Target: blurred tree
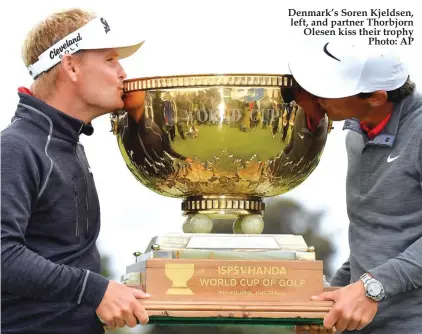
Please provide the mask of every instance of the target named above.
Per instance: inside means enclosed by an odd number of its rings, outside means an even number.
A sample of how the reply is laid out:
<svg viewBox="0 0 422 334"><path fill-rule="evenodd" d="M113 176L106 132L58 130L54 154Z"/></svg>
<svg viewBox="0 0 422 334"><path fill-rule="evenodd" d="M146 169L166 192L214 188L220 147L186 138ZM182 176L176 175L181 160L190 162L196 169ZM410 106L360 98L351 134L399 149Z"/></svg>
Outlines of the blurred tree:
<svg viewBox="0 0 422 334"><path fill-rule="evenodd" d="M323 261L324 267L324 273L327 277L331 277L333 273L331 261L334 251L334 247L330 238L322 234L321 227L322 220L324 213L323 211L310 211L296 201L280 197L267 198L265 202L266 205L264 217L263 217L265 225L263 233L268 234L294 234L303 236L308 246L314 246L316 250L316 258Z"/></svg>
<svg viewBox="0 0 422 334"><path fill-rule="evenodd" d="M101 255L101 260L100 258L101 264L101 272L100 274L105 277L110 279L112 276L110 264L110 259L109 255Z"/></svg>

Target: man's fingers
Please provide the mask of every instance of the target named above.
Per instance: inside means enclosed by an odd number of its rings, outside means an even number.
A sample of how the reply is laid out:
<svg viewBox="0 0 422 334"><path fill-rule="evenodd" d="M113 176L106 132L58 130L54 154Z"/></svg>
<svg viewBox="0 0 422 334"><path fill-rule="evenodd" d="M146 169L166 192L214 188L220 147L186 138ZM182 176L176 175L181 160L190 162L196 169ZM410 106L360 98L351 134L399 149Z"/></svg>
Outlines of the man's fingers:
<svg viewBox="0 0 422 334"><path fill-rule="evenodd" d="M115 320L114 321L116 325L114 325L118 328L126 327L125 326L126 324L124 320L119 318L115 318Z"/></svg>
<svg viewBox="0 0 422 334"><path fill-rule="evenodd" d="M347 330L352 331L356 330L359 325L360 321L360 320L355 318L351 318L349 321L349 322L346 328Z"/></svg>
<svg viewBox="0 0 422 334"><path fill-rule="evenodd" d="M115 322L113 321L106 321L108 322L103 322L103 328L106 330L115 330L117 328Z"/></svg>
<svg viewBox="0 0 422 334"><path fill-rule="evenodd" d="M373 319L373 317L363 316L356 328L357 330L361 330L367 326Z"/></svg>
<svg viewBox="0 0 422 334"><path fill-rule="evenodd" d="M311 300L316 301L324 301L325 299L324 300L324 295L322 294L320 295L313 296L312 295Z"/></svg>
<svg viewBox="0 0 422 334"><path fill-rule="evenodd" d="M138 320L140 324L144 325L148 323L149 319L149 317L146 310L139 304L138 305L134 310L134 314Z"/></svg>
<svg viewBox="0 0 422 334"><path fill-rule="evenodd" d="M140 299L150 298L151 296L151 295L141 290L137 289L131 288L133 294L135 298Z"/></svg>
<svg viewBox="0 0 422 334"><path fill-rule="evenodd" d="M316 301L335 301L335 293L333 292L326 292L322 293L320 295L314 296L311 297L311 300Z"/></svg>
<svg viewBox="0 0 422 334"><path fill-rule="evenodd" d="M323 323L325 328L330 329L332 329L336 324L339 319L340 315L340 310L334 306L325 317ZM337 326L336 327L338 330Z"/></svg>
<svg viewBox="0 0 422 334"><path fill-rule="evenodd" d="M115 328L116 326L115 322L112 320L101 320L101 321L104 325L105 326L108 328Z"/></svg>
<svg viewBox="0 0 422 334"><path fill-rule="evenodd" d="M336 324L339 318L340 314L340 310L334 306L333 307L324 319L324 327L329 330L331 330ZM319 294L321 295L313 296L312 295L311 300L316 301L335 301L336 297L336 292L334 291L332 292L326 292Z"/></svg>
<svg viewBox="0 0 422 334"><path fill-rule="evenodd" d="M337 330L337 331L342 332L348 327L349 322L349 318L340 317L336 323L335 322L335 326Z"/></svg>
<svg viewBox="0 0 422 334"><path fill-rule="evenodd" d="M127 326L131 328L135 327L137 324L138 323L136 318L134 314L132 313L130 313L125 316L124 320Z"/></svg>

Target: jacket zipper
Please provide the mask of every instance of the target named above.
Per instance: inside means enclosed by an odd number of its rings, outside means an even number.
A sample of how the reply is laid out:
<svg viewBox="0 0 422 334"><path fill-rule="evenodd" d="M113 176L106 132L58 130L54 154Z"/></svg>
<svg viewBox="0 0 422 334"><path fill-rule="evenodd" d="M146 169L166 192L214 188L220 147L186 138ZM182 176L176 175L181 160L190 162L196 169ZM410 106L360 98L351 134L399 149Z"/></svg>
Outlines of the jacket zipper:
<svg viewBox="0 0 422 334"><path fill-rule="evenodd" d="M76 211L76 237L80 236L79 235L79 218L78 201L76 187L76 185L74 185L74 191Z"/></svg>
<svg viewBox="0 0 422 334"><path fill-rule="evenodd" d="M88 184L85 169L84 169L80 160L78 157L77 152L76 154L77 146L79 144L76 144L74 153L77 161L83 172L85 184L85 190L86 188L85 197L87 211L86 222L86 232L88 232L89 222L89 211L88 192Z"/></svg>

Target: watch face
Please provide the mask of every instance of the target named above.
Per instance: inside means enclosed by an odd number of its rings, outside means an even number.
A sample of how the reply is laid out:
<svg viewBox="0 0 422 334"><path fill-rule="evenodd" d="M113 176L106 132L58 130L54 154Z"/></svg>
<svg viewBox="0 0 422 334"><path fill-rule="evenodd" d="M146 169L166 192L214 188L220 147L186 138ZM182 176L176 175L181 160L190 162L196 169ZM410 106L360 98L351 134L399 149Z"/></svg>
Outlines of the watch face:
<svg viewBox="0 0 422 334"><path fill-rule="evenodd" d="M372 296L378 296L381 292L381 286L378 284L373 282L368 285L368 290L367 288L368 293Z"/></svg>

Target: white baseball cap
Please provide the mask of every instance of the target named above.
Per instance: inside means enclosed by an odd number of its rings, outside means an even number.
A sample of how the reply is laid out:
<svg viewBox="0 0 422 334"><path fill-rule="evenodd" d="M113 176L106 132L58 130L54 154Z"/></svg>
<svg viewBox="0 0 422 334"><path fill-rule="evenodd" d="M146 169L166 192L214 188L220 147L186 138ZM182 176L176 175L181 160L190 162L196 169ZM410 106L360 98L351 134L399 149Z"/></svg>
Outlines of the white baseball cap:
<svg viewBox="0 0 422 334"><path fill-rule="evenodd" d="M398 55L388 52L384 52L376 48L369 49L350 45L348 46L331 43L323 43L308 49L300 50L300 54L293 56L289 63L289 69L294 78L301 87L312 94L319 97L326 98L341 98L356 95L360 93L371 93L379 90L388 91L394 90L402 86L406 81L409 75L407 67Z"/></svg>
<svg viewBox="0 0 422 334"><path fill-rule="evenodd" d="M106 49L117 49L119 59L127 57L133 54L140 48L144 41L136 40L129 40L128 34L121 31L117 31L114 25L110 25L109 21L102 17L97 17L78 29L68 35L45 51L38 57L38 61L28 67L30 75L35 79L42 73L47 71L61 61L64 54L73 54L81 50Z"/></svg>

